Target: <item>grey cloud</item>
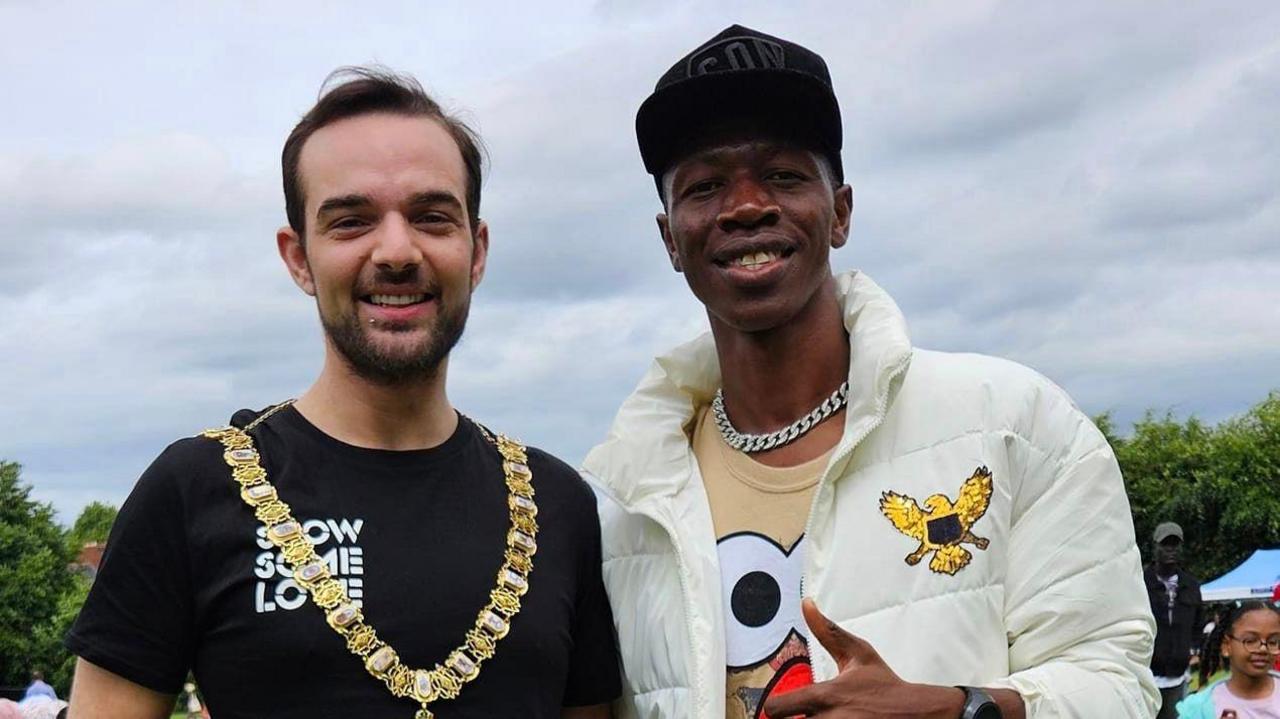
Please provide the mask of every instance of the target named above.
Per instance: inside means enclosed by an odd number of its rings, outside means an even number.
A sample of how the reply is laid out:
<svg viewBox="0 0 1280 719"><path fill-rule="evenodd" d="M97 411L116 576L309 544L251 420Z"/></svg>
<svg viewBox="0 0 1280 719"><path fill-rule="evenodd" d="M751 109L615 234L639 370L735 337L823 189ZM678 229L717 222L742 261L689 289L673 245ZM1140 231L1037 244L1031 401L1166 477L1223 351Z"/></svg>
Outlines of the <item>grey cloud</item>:
<svg viewBox="0 0 1280 719"><path fill-rule="evenodd" d="M1280 271L1280 159L1274 146L1278 54L1272 32L1280 11L1270 3L1164 8L1109 3L1042 5L848 3L648 4L639 14L606 2L557 12L544 8L434 9L389 4L365 31L312 42L350 24L331 9L275 5L250 15L205 9L183 18L163 9L116 19L97 8L65 22L36 5L0 9L30 31L0 50L4 68L38 67L63 92L52 94L27 70L5 75L5 91L28 99L0 135L0 254L0 457L23 461L40 497L55 500L67 521L89 499L119 500L152 457L172 439L304 390L320 366L321 338L312 301L294 289L275 255L271 234L283 216L276 164L281 141L330 68L371 58L412 73L475 120L494 154L483 211L493 228L492 261L452 367L451 398L475 417L575 461L604 433L614 410L658 352L705 329L705 316L666 261L652 223L659 204L633 144L634 111L662 70L694 44L734 21L801 41L823 52L834 74L846 119L846 166L859 198L851 242L833 256L837 268L860 266L896 296L921 346L1010 356L1059 381L1089 413L1112 409L1123 422L1154 406L1216 419L1242 410L1276 384ZM53 53L31 39L57 32L75 52Z"/></svg>
<svg viewBox="0 0 1280 719"><path fill-rule="evenodd" d="M266 164L251 174L234 168L227 150L208 138L184 134L170 134L133 142L114 145L94 154L55 157L35 155L0 157L0 192L9 200L0 212L0 219L29 231L164 232L224 227L248 218L269 218L280 215L279 173Z"/></svg>
<svg viewBox="0 0 1280 719"><path fill-rule="evenodd" d="M620 39L605 51L599 46L572 51L505 80L480 96L477 111L494 158L491 178L485 189L485 214L491 225L494 249L487 291L502 297L588 297L617 296L668 270L653 217L661 207L634 145L634 111L652 83L650 68L634 60L643 50L636 38Z"/></svg>

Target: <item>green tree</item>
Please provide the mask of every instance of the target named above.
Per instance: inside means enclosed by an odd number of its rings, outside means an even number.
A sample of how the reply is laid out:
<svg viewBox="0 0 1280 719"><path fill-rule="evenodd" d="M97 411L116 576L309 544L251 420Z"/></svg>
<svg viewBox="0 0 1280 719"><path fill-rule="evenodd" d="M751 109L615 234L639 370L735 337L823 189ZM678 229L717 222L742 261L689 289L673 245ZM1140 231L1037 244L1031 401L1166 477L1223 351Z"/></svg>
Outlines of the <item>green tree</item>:
<svg viewBox="0 0 1280 719"><path fill-rule="evenodd" d="M95 501L91 503L84 508L67 534L67 541L68 547L73 556L77 555L86 543L105 543L118 511L113 505Z"/></svg>
<svg viewBox="0 0 1280 719"><path fill-rule="evenodd" d="M41 628L49 626L58 612L61 599L74 588L75 580L68 568L71 557L62 531L55 521L52 506L30 499L30 487L20 482L20 464L0 460L0 685L24 685L29 679L29 671L37 664L51 672L53 668L44 664L53 658L46 656L46 647L38 637Z"/></svg>
<svg viewBox="0 0 1280 719"><path fill-rule="evenodd" d="M76 657L64 647L64 639L78 615L87 597L91 582L85 575L73 574L70 589L59 598L54 611L48 622L36 626L33 630L32 664L43 668L47 682L53 686L60 697L68 697Z"/></svg>
<svg viewBox="0 0 1280 719"><path fill-rule="evenodd" d="M1185 533L1184 565L1203 580L1210 580L1230 570L1257 548L1280 545L1280 392L1274 392L1242 415L1210 427L1193 416L1181 423L1168 414L1159 417L1150 412L1134 425L1132 436L1117 437L1109 415L1096 418L1099 427L1111 442L1125 478L1139 544L1145 561L1150 559L1152 530L1162 520L1180 523Z"/></svg>

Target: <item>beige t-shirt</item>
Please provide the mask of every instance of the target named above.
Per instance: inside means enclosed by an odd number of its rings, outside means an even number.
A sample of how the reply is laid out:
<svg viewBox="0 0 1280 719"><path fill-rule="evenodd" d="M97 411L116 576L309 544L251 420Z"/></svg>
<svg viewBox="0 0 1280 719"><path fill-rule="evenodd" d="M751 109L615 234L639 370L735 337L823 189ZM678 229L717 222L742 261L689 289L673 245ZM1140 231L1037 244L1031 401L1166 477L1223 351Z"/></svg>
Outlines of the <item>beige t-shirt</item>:
<svg viewBox="0 0 1280 719"><path fill-rule="evenodd" d="M725 444L708 406L697 415L692 444L709 500L717 540L725 618L727 670L726 716L733 719L761 717L761 706L767 697L812 682L807 643L807 631L800 610L804 542L803 535L814 491L830 457L829 453L797 466L780 468L766 466Z"/></svg>

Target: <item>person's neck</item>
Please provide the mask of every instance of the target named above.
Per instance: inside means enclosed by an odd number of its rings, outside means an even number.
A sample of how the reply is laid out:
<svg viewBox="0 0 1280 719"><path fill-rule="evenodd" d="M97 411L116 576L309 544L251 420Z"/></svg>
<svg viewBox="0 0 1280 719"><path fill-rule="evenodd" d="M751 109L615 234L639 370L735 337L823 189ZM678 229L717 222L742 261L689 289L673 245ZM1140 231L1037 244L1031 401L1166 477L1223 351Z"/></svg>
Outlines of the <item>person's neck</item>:
<svg viewBox="0 0 1280 719"><path fill-rule="evenodd" d="M321 375L294 406L308 421L330 437L355 446L376 449L399 450L426 449L440 445L450 437L456 429L458 418L446 395L447 359L442 362L437 372L429 377L392 385L373 382L356 374L345 361L329 349Z"/></svg>
<svg viewBox="0 0 1280 719"><path fill-rule="evenodd" d="M1233 671L1227 680L1229 688L1232 694L1242 699L1261 699L1270 696L1274 690L1274 678L1269 673L1258 676L1251 676L1238 672Z"/></svg>
<svg viewBox="0 0 1280 719"><path fill-rule="evenodd" d="M1163 579L1167 579L1178 574L1178 564L1171 564L1165 565L1157 564L1156 569L1157 576Z"/></svg>
<svg viewBox="0 0 1280 719"><path fill-rule="evenodd" d="M791 424L814 409L848 378L850 350L833 279L829 280L792 320L765 332L740 332L713 319L711 323L721 372L726 408L737 431L751 434L770 433ZM841 437L842 422L833 417L793 444L753 456L766 464L782 466L811 459L830 449Z"/></svg>

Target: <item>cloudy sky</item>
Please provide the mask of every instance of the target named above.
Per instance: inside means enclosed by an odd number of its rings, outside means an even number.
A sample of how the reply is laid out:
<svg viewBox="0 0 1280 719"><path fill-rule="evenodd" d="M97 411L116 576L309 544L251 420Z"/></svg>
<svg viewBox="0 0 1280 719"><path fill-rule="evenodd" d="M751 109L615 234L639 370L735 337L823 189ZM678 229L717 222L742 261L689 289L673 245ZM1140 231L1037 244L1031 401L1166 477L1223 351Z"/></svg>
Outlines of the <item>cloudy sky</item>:
<svg viewBox="0 0 1280 719"><path fill-rule="evenodd" d="M704 329L706 320L664 258L652 218L659 205L634 145L633 113L663 70L689 49L735 21L797 41L825 55L843 108L846 170L857 196L852 238L833 263L865 271L896 296L921 347L999 354L1029 364L1064 386L1089 414L1112 410L1125 426L1149 407L1213 421L1240 413L1280 383L1280 3L772 2L731 3L606 0L556 3L363 3L359 13L338 2L72 3L0 0L0 98L0 458L23 463L25 479L69 521L90 500L121 502L139 473L169 441L224 422L237 407L260 407L303 392L319 368L321 339L312 303L291 284L274 251L274 231L284 220L277 159L283 139L336 66L375 62L411 73L479 128L493 157L481 211L492 226L491 266L451 372L451 396L462 410L575 462L603 434L614 410L657 352Z"/></svg>

